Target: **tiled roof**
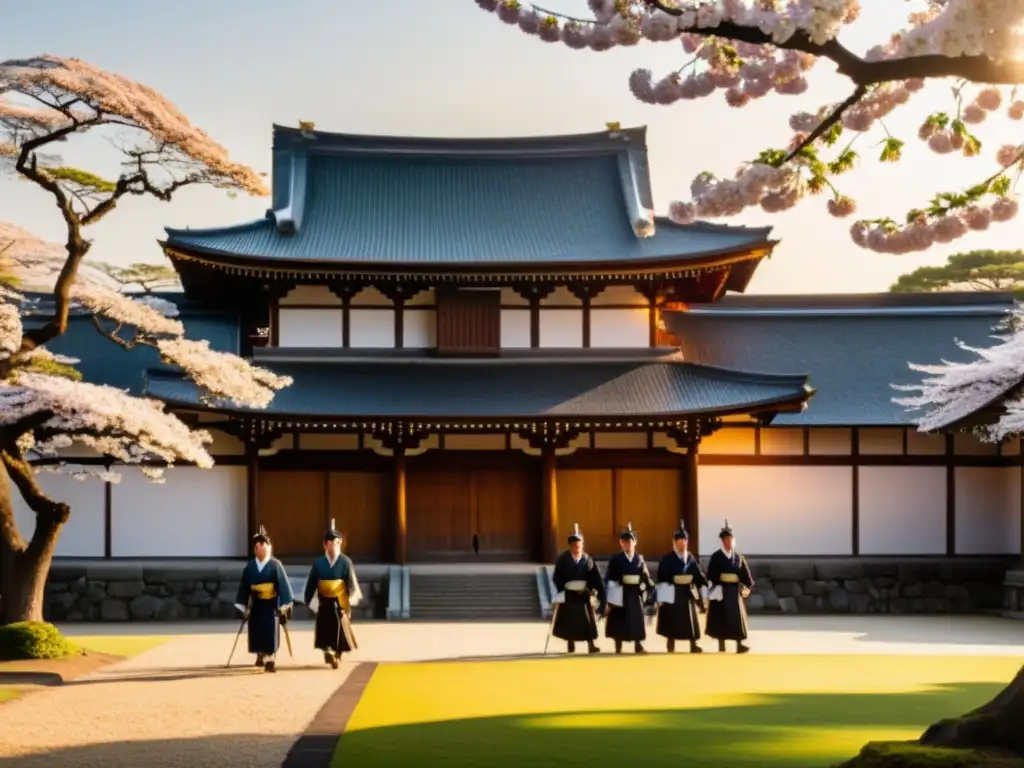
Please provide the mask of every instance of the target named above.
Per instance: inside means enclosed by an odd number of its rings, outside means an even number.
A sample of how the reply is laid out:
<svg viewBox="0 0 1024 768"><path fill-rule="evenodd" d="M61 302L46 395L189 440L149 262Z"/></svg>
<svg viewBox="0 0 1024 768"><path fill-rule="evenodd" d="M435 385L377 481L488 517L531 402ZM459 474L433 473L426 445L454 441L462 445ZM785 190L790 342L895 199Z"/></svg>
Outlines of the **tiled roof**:
<svg viewBox="0 0 1024 768"><path fill-rule="evenodd" d="M280 374L292 376L295 384L277 393L266 413L288 417L421 418L655 417L740 411L797 402L810 395L804 376L751 374L692 365L675 359L650 360L602 359L561 361L499 360L486 361L357 359L342 362L262 363ZM147 394L180 406L198 404L197 388L181 378L163 373L150 373Z"/></svg>
<svg viewBox="0 0 1024 768"><path fill-rule="evenodd" d="M147 369L155 369L169 372L177 369L162 364L156 351L152 347L141 346L129 351L104 338L95 330L88 315L72 313L66 333L47 345L52 352L80 360L74 367L82 373L85 381L95 384L104 384L142 394ZM177 304L188 338L209 340L213 349L237 354L240 349L240 323L233 315L204 310L189 303L182 293L159 293L159 297ZM31 327L34 318L30 315L25 323ZM47 305L41 304L40 309L45 311Z"/></svg>
<svg viewBox="0 0 1024 768"><path fill-rule="evenodd" d="M577 265L694 259L739 251L767 242L770 229L697 224L685 227L657 218L652 233L643 233L639 221L648 221L653 208L643 131L624 131L618 139L607 135L496 140L456 140L394 139L301 133L275 127L273 207L264 219L240 225L200 230L167 229L167 246L193 252L250 259L339 265L500 266L548 264Z"/></svg>
<svg viewBox="0 0 1024 768"><path fill-rule="evenodd" d="M992 346L993 328L1013 305L1009 294L929 294L924 296L883 294L863 296L770 296L728 297L712 307L693 307L690 311L665 313L665 324L681 341L684 358L691 362L751 370L784 372L807 371L816 394L802 414L780 414L773 424L811 426L910 425L915 415L891 401L901 394L890 385L919 383L922 375L909 369L908 362L931 364L972 359L972 355L957 346L956 339L974 346Z"/></svg>

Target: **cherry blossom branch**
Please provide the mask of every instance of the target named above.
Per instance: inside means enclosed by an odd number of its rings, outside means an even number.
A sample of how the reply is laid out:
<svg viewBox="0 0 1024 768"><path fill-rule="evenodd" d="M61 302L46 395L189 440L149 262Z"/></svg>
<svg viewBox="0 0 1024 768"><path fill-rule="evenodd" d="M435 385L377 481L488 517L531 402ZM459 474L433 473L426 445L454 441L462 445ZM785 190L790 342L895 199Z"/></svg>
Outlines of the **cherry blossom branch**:
<svg viewBox="0 0 1024 768"><path fill-rule="evenodd" d="M37 526L41 523L58 527L66 522L70 514L70 507L62 502L55 502L46 495L35 480L35 473L31 465L24 457L20 450L8 448L0 451L0 458L11 480L18 489L26 503L37 515ZM31 555L33 546L47 537L34 536L26 552Z"/></svg>
<svg viewBox="0 0 1024 768"><path fill-rule="evenodd" d="M813 144L822 137L840 121L847 110L862 99L867 93L867 86L859 85L851 95L840 104L788 153L782 163L788 162L794 158L805 148Z"/></svg>
<svg viewBox="0 0 1024 768"><path fill-rule="evenodd" d="M998 60L983 55L951 57L942 55L924 55L890 59L870 60L858 56L834 39L820 44L813 41L808 33L798 30L785 40L779 40L758 28L724 21L713 27L689 26L680 28L680 32L703 36L712 36L755 45L766 45L781 49L799 51L830 60L836 64L837 71L859 86L919 78L959 77L975 83L998 84L1016 84L1024 80L1024 62L1012 59ZM646 0L648 5L671 16L682 17L688 10L665 4L659 0Z"/></svg>

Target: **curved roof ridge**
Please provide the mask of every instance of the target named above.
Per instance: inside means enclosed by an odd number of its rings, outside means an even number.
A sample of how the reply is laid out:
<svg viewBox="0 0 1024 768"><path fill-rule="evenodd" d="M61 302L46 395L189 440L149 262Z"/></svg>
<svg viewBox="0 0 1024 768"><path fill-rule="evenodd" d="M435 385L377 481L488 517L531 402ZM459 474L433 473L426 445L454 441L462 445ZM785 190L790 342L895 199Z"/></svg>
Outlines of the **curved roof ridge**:
<svg viewBox="0 0 1024 768"><path fill-rule="evenodd" d="M228 235L244 233L261 227L273 225L272 211L268 211L266 215L262 218L236 224L202 228L184 228L164 227L164 231L170 238L196 236L207 236Z"/></svg>
<svg viewBox="0 0 1024 768"><path fill-rule="evenodd" d="M674 221L669 217L664 215L655 215L655 225L661 225L677 229L696 231L718 232L755 233L762 234L766 237L773 231L774 227L770 226L755 227L743 225L721 224L702 220L698 220L688 224L681 224Z"/></svg>
<svg viewBox="0 0 1024 768"><path fill-rule="evenodd" d="M648 364L685 365L689 368L705 372L718 378L728 379L732 381L790 386L803 386L813 393L814 389L808 385L811 373L776 373L703 364L685 360L680 352L679 359L668 360L663 358L652 360Z"/></svg>
<svg viewBox="0 0 1024 768"><path fill-rule="evenodd" d="M371 146L381 149L390 148L457 149L550 149L562 146L566 148L574 147L613 148L639 144L646 149L647 125L588 133L523 136L461 137L442 137L352 133L311 130L274 123L272 127L275 146L280 138L290 143L315 141L339 145L349 144Z"/></svg>

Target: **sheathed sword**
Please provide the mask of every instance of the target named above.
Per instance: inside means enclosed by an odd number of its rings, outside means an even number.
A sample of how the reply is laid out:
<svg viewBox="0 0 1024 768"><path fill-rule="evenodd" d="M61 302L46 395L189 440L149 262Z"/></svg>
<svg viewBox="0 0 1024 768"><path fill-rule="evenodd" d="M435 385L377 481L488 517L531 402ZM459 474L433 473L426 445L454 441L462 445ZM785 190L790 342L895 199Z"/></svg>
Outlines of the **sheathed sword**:
<svg viewBox="0 0 1024 768"><path fill-rule="evenodd" d="M290 634L287 628L287 619L283 614L279 620L280 622L280 627L283 632L287 648L289 653L289 657L293 659L294 658Z"/></svg>
<svg viewBox="0 0 1024 768"><path fill-rule="evenodd" d="M235 653L240 636L247 623L249 617L249 613L251 609L252 597L250 595L245 612L241 621L240 626L236 635L232 649L225 667L230 668L234 653Z"/></svg>
<svg viewBox="0 0 1024 768"><path fill-rule="evenodd" d="M551 621L544 648L544 655L547 654L549 645L561 603L556 603L554 607Z"/></svg>

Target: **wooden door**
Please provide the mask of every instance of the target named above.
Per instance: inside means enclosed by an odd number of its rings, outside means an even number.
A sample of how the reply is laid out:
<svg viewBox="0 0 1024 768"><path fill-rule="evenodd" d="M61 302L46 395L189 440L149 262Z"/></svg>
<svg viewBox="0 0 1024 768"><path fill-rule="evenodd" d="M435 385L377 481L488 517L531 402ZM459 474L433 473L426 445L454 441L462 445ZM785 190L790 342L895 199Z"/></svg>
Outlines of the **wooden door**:
<svg viewBox="0 0 1024 768"><path fill-rule="evenodd" d="M638 551L644 553L646 558L653 560L671 548L673 533L678 527L681 516L683 492L683 472L676 469L616 469L615 502L616 530L622 530L630 521L638 537Z"/></svg>
<svg viewBox="0 0 1024 768"><path fill-rule="evenodd" d="M472 473L472 480L476 513L474 531L479 537L479 555L502 556L510 559L523 560L532 558L537 548L539 525L541 514L539 489L540 474L527 469L504 469L500 470L478 470Z"/></svg>
<svg viewBox="0 0 1024 768"><path fill-rule="evenodd" d="M383 536L390 529L384 522L390 513L390 503L391 475L385 472L330 472L328 479L328 519L334 518L337 529L343 534L343 551L355 561L382 562L385 550Z"/></svg>
<svg viewBox="0 0 1024 768"><path fill-rule="evenodd" d="M258 523L265 527L273 543L273 552L277 557L310 556L322 553L322 540L326 518L326 473L317 471L295 471L261 470L259 476L258 503Z"/></svg>
<svg viewBox="0 0 1024 768"><path fill-rule="evenodd" d="M614 513L613 471L608 469L567 470L559 469L556 475L559 544L564 546L576 522L584 535L586 551L595 557L604 558L619 551Z"/></svg>
<svg viewBox="0 0 1024 768"><path fill-rule="evenodd" d="M472 554L472 539L474 532L475 504L472 471L456 469L422 469L410 468L407 477L406 497L407 501L407 551L410 559L430 559Z"/></svg>

